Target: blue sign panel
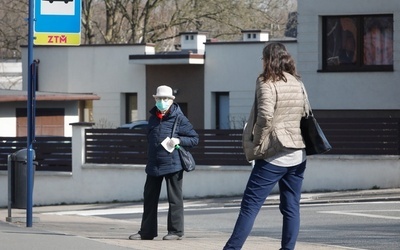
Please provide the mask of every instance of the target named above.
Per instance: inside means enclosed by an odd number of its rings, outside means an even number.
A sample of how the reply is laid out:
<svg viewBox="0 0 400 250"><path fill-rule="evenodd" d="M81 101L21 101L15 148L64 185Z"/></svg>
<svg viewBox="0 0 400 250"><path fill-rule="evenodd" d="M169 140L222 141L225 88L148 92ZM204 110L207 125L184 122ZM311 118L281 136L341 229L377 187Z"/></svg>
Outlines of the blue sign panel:
<svg viewBox="0 0 400 250"><path fill-rule="evenodd" d="M81 23L81 0L35 0L35 20L34 27L35 37L34 44L57 45L79 45L80 41Z"/></svg>

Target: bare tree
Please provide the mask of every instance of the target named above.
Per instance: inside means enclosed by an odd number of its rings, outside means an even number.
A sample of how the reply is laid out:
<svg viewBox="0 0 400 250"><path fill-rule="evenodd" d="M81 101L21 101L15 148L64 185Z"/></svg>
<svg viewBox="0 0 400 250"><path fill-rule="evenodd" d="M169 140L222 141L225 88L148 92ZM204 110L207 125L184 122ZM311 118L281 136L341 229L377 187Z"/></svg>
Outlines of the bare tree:
<svg viewBox="0 0 400 250"><path fill-rule="evenodd" d="M160 18L157 14L157 10L160 5L169 1L161 0L148 0L144 1L128 0L128 5L120 5L120 9L123 17L127 24L126 28L128 32L126 32L127 36L126 38L128 43L143 43L152 42L151 38L154 33L155 29L163 29L165 26ZM157 21L153 22L155 18Z"/></svg>
<svg viewBox="0 0 400 250"><path fill-rule="evenodd" d="M82 6L81 21L83 29L82 37L83 39L83 43L88 44L92 44L96 43L96 39L95 31L93 27L93 20L92 22L93 16L92 18L93 12L93 4L94 0L83 0L82 2Z"/></svg>
<svg viewBox="0 0 400 250"><path fill-rule="evenodd" d="M27 44L27 36L28 28L26 20L28 16L28 6L27 1L22 1L20 0L16 1L0 0L0 59L20 58L21 54L20 45Z"/></svg>
<svg viewBox="0 0 400 250"><path fill-rule="evenodd" d="M89 44L156 43L158 51L173 50L175 44L179 42L179 33L189 31L205 31L209 33L209 37L221 40L238 40L241 36L241 30L248 29L256 29L269 30L271 37L283 37L289 13L295 11L297 0L82 0L82 44ZM27 34L28 0L0 0L0 58L21 58L20 45L27 44Z"/></svg>
<svg viewBox="0 0 400 250"><path fill-rule="evenodd" d="M272 37L283 37L289 13L294 10L296 1L292 0L255 0L251 1L245 0L105 0L102 7L104 11L100 14L98 5L97 10L98 15L91 15L91 19L102 36L99 42L110 43L157 43L159 50L172 50L180 32L187 31L208 31L211 37L223 40L236 40L240 37L242 29L258 29L269 30Z"/></svg>

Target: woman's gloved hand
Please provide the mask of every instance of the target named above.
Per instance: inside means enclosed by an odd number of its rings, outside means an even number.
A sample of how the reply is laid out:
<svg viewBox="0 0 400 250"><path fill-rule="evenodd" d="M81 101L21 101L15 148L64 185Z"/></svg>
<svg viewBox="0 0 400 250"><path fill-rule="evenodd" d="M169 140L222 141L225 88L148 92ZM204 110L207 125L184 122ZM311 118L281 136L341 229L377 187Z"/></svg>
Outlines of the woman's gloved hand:
<svg viewBox="0 0 400 250"><path fill-rule="evenodd" d="M172 147L176 147L175 146L180 144L180 140L177 138L171 138L168 143L168 146Z"/></svg>

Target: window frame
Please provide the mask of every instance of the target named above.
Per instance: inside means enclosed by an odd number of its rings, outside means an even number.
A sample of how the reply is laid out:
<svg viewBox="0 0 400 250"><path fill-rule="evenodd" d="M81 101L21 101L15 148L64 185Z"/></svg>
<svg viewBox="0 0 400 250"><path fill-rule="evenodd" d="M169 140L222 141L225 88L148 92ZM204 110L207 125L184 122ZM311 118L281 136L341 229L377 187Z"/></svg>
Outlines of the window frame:
<svg viewBox="0 0 400 250"><path fill-rule="evenodd" d="M341 15L323 16L322 19L322 69L318 72L360 72L383 71L381 72L390 71L394 71L393 60L392 64L376 65L370 65L364 64L364 49L365 45L364 38L364 29L365 25L364 22L365 18L372 17L387 17L392 19L392 23L394 20L394 14L369 14L367 15ZM333 19L336 18L349 18L354 19L357 26L357 32L356 34L357 38L355 43L356 47L356 59L354 64L348 64L328 65L328 32L327 28L329 19ZM391 27L392 35L394 32L394 27L393 23Z"/></svg>

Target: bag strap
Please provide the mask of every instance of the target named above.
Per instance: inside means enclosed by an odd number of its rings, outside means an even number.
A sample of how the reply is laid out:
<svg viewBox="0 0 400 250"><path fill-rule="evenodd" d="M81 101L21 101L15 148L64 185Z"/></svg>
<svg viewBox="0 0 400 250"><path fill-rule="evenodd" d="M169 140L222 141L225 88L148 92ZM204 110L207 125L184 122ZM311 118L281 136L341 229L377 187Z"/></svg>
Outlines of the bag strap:
<svg viewBox="0 0 400 250"><path fill-rule="evenodd" d="M258 106L257 93L258 92L255 92L255 96L252 109L253 118L252 122L253 126L252 131L253 131L254 126L256 122L258 110L257 104Z"/></svg>
<svg viewBox="0 0 400 250"><path fill-rule="evenodd" d="M171 133L171 137L169 138L173 138L174 132L175 134L177 124L179 119L179 116L177 116L174 122L173 128Z"/></svg>
<svg viewBox="0 0 400 250"><path fill-rule="evenodd" d="M313 115L312 109L309 101L307 93L305 89L304 83L301 81L300 81L303 94L304 100L304 109L306 114L306 118L307 117L311 115Z"/></svg>

